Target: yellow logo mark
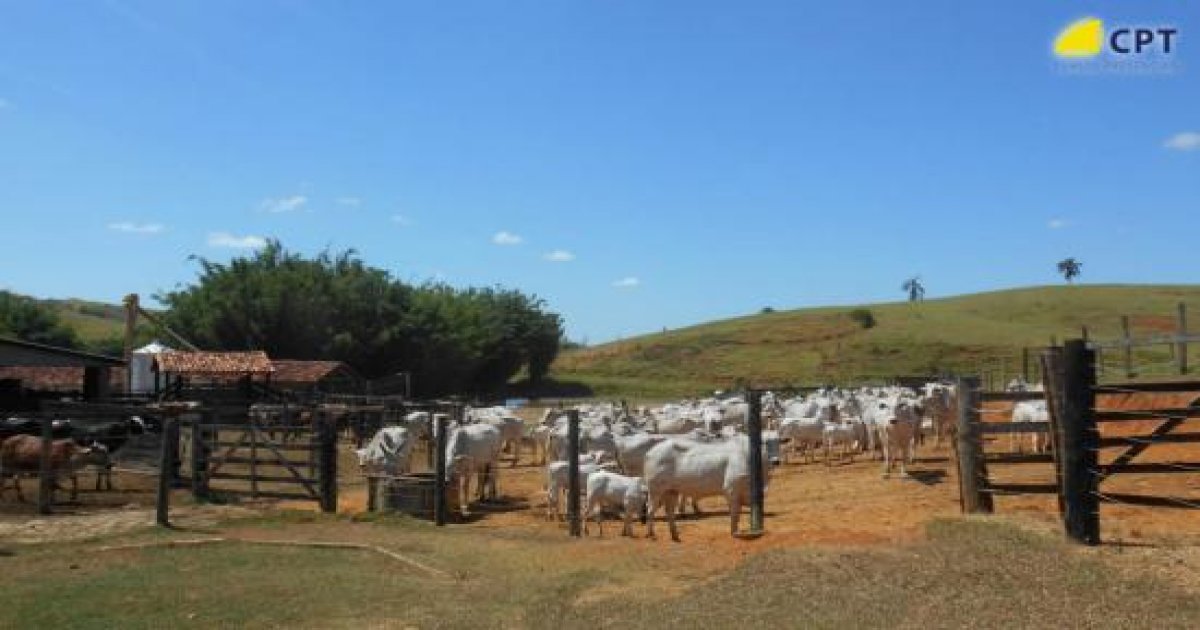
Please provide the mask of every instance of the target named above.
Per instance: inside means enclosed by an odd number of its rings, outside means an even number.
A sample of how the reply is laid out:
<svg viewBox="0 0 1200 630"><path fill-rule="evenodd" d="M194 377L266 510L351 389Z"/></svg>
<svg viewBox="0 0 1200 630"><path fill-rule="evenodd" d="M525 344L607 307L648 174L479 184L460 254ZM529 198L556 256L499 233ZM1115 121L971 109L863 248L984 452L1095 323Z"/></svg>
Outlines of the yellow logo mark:
<svg viewBox="0 0 1200 630"><path fill-rule="evenodd" d="M1080 58L1096 56L1102 51L1104 36L1102 19L1091 17L1076 20L1061 31L1054 42L1054 51L1057 56L1072 58Z"/></svg>

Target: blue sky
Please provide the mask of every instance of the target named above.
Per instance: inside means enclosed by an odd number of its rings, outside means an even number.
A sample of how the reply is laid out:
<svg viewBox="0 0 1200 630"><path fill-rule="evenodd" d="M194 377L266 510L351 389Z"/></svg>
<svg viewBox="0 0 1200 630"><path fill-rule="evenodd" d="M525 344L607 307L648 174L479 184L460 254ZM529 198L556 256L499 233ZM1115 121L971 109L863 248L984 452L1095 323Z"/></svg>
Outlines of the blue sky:
<svg viewBox="0 0 1200 630"><path fill-rule="evenodd" d="M645 2L466 2L136 1L42 3L0 0L0 286L33 295L118 301L128 291L149 295L196 277L190 254L225 260L268 236L304 252L350 247L405 280L442 279L456 285L504 285L536 293L566 317L570 336L596 341L774 308L899 299L902 279L920 273L933 296L1055 281L1053 263L1069 254L1083 260L1086 282L1196 282L1197 255L1186 239L1200 229L1200 30L1195 4L1183 2ZM1067 72L1049 51L1058 29L1087 14L1118 24L1176 26L1180 31L1168 72Z"/></svg>

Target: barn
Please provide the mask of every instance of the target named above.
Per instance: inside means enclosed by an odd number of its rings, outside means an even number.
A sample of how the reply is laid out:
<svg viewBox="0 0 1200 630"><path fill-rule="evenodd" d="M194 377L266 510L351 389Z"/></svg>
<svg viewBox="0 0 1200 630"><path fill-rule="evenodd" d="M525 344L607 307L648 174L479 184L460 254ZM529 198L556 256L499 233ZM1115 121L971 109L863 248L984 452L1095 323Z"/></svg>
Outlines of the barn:
<svg viewBox="0 0 1200 630"><path fill-rule="evenodd" d="M39 398L69 396L90 400L101 399L120 389L125 362L117 358L65 348L44 345L0 336L0 410L23 410L35 407Z"/></svg>

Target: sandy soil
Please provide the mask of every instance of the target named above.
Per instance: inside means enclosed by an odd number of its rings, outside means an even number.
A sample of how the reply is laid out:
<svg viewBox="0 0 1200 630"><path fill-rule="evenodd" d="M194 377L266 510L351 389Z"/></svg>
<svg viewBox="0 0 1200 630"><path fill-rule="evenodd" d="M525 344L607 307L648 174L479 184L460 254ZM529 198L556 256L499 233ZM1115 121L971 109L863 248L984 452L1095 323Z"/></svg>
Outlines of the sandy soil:
<svg viewBox="0 0 1200 630"><path fill-rule="evenodd" d="M860 456L852 462L803 464L793 461L774 470L767 495L766 536L753 542L729 537L729 520L723 498L702 500L703 516L688 515L680 521L681 537L686 545L700 544L735 558L753 550L777 546L890 544L918 539L931 518L959 516L958 483L950 449L927 444L919 448L911 478L881 478L881 463ZM139 475L117 475L118 493L95 493L85 488L78 503L59 507L56 516L37 517L31 504L14 504L11 493L0 501L0 539L23 541L76 539L141 527L152 522L153 478ZM546 521L543 488L544 468L530 462L527 454L517 467L501 466L499 485L503 500L495 504L477 506L478 517L456 527L483 528L519 528L552 536L566 535L563 523ZM1102 508L1102 534L1106 541L1130 545L1200 545L1200 516L1195 511L1105 504ZM1174 495L1200 501L1200 473L1172 475L1120 475L1105 482L1101 489L1113 492ZM996 498L996 515L1048 530L1060 529L1054 495L1026 495ZM348 444L342 448L339 512L352 513L366 510L366 487L353 462ZM991 478L998 481L1053 482L1052 464L990 465ZM189 506L184 490L172 513L184 522L213 520L253 508ZM1139 461L1198 461L1195 445L1154 446ZM314 501L270 502L276 508L316 510ZM989 441L989 452L1008 449L1007 435ZM611 538L620 530L617 522L604 529ZM1111 449L1101 455L1101 461L1111 460L1119 450ZM669 546L664 527L656 544ZM644 538L645 528L636 525L634 538ZM29 498L37 496L35 486L26 485ZM742 525L748 526L748 514L742 514Z"/></svg>

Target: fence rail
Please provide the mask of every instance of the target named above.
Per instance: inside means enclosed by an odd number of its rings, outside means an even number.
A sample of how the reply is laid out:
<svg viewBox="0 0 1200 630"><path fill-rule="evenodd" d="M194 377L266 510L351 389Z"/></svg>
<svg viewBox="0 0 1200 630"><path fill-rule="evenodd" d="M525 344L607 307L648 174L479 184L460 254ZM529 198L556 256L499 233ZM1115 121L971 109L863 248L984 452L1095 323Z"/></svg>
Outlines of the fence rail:
<svg viewBox="0 0 1200 630"><path fill-rule="evenodd" d="M1161 408L1127 409L1106 408L1097 404L1099 394L1154 394L1177 393L1195 394L1196 402L1200 402L1200 382L1170 382L1097 384L1096 345L1078 338L1060 347L1048 348L1041 357L1050 425L1025 422L987 423L980 420L985 402L1029 400L1025 397L979 391L979 378L959 379L959 412L956 451L960 482L960 499L964 513L989 513L994 510L993 495L1041 493L1056 493L1066 534L1076 541L1091 545L1100 543L1100 503L1114 503L1130 505L1200 509L1200 498L1103 491L1101 485L1116 475L1131 474L1167 475L1200 473L1200 448L1191 461L1135 461L1149 449L1162 444L1200 444L1200 432L1179 432L1186 421L1200 419L1200 407L1175 405ZM990 456L984 453L982 435L1045 433L1051 437L1051 456ZM993 480L989 474L988 463L1052 463L1055 483L1015 483ZM1137 431L1135 435L1101 435L1100 425L1123 431ZM1119 449L1109 462L1100 463L1099 456L1104 449ZM1174 342L1184 343L1193 339L1181 335L1169 337ZM1157 425L1145 430L1133 424L1158 421Z"/></svg>

